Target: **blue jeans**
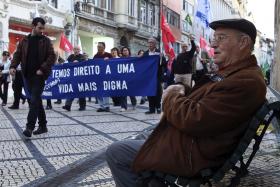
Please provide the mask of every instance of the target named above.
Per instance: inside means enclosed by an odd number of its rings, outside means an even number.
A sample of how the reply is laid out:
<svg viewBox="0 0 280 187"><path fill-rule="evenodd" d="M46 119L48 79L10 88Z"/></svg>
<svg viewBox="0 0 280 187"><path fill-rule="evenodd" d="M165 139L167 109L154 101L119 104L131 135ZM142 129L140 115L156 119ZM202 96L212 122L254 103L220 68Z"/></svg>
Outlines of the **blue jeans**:
<svg viewBox="0 0 280 187"><path fill-rule="evenodd" d="M109 97L97 97L99 105L100 105L100 108L105 109L105 108L109 108Z"/></svg>
<svg viewBox="0 0 280 187"><path fill-rule="evenodd" d="M106 160L109 166L115 182L117 187L135 187L136 185L136 181L138 177L137 173L133 172L131 168L133 162L138 152L143 144L144 144L145 140L126 140L124 141L119 141L114 143L109 146L106 152Z"/></svg>

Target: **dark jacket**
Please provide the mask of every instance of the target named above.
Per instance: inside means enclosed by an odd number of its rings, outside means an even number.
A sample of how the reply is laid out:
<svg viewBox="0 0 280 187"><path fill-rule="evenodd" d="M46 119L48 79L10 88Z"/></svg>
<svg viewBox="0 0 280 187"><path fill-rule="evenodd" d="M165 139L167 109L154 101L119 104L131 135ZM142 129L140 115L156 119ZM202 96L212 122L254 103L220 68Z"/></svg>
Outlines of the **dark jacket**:
<svg viewBox="0 0 280 187"><path fill-rule="evenodd" d="M86 60L84 56L85 55L80 54L76 55L75 54L71 54L67 59L67 61L71 63L76 60L80 62L81 62Z"/></svg>
<svg viewBox="0 0 280 187"><path fill-rule="evenodd" d="M164 75L167 70L167 62L165 57L163 55L161 58L161 61L158 61L158 68L157 77L159 81L160 82L164 81L165 77L164 79ZM143 56L149 56L149 50L148 50L144 52ZM159 49L155 49L155 52L159 54L157 55L161 55L161 53Z"/></svg>
<svg viewBox="0 0 280 187"><path fill-rule="evenodd" d="M56 60L56 56L54 52L53 46L49 38L43 35L39 41L39 59L38 63L40 64L39 68L43 73L44 80L45 79L47 79L51 72L51 69ZM25 37L22 41L20 41L18 45L15 53L14 53L10 69L12 68L16 69L19 64L21 63L22 72L26 72L27 65L28 39L30 35Z"/></svg>
<svg viewBox="0 0 280 187"><path fill-rule="evenodd" d="M241 61L217 73L220 77L224 77L223 80L213 79L208 79L206 75L203 82L197 83L188 95L181 95L177 92L170 93L163 102L163 108L164 114L156 128L137 154L133 166L133 171L138 172L148 170L158 171L181 176L192 176L198 173L201 169L220 166L232 152L240 140L247 126L247 122L251 117L264 102L266 97L266 86L261 71L256 62L255 55L244 61Z"/></svg>
<svg viewBox="0 0 280 187"><path fill-rule="evenodd" d="M193 59L196 48L195 44L193 40L191 40L191 50L183 53L180 53L174 61L173 63L172 70L174 74L188 74L192 73L193 68L192 63L193 62L192 59Z"/></svg>

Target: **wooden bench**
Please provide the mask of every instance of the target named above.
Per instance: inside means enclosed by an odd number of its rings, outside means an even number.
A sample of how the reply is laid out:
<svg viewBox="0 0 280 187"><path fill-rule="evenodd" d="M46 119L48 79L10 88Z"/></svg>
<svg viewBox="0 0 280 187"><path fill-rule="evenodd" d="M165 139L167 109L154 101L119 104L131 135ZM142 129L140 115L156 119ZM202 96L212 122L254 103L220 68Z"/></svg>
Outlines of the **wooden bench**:
<svg viewBox="0 0 280 187"><path fill-rule="evenodd" d="M228 186L232 187L236 186L240 183L240 179L248 174L248 168L257 151L259 150L259 146L268 127L272 120L275 116L279 121L280 113L280 102L277 101L272 103L265 102L252 118L249 123L248 127L240 141L238 145L235 149L231 155L220 168L212 168L204 169L196 176L191 178L176 176L155 171L150 171L142 172L139 177L137 182L139 187L162 187L166 186L175 187L181 186L198 187L203 184L207 184L212 187L212 183L219 183L230 170L235 171L235 176L231 178L230 183ZM252 141L253 147L250 154L248 158L244 163L243 155Z"/></svg>

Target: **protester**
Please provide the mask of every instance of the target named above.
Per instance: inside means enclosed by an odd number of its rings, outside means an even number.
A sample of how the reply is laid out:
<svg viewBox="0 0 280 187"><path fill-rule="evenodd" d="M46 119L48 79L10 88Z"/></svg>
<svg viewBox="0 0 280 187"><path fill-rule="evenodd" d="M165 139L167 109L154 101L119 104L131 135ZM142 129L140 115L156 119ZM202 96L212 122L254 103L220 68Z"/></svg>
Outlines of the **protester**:
<svg viewBox="0 0 280 187"><path fill-rule="evenodd" d="M0 94L2 101L2 106L6 106L7 102L8 91L8 87L10 82L10 76L9 71L10 65L11 63L9 59L10 57L10 53L7 51L3 51L2 56L2 60L0 62ZM3 90L2 88L3 86Z"/></svg>
<svg viewBox="0 0 280 187"><path fill-rule="evenodd" d="M127 96L122 96L120 100L121 100L121 110L119 111L123 112L127 110ZM122 58L127 58L131 56L131 52L129 48L127 47L123 47L121 50ZM136 97L134 96L129 96L131 101L133 111L134 110L135 110L137 102Z"/></svg>
<svg viewBox="0 0 280 187"><path fill-rule="evenodd" d="M199 46L196 46L196 52L193 59L193 65L194 63L193 70L193 74L192 79L196 82L194 83L198 83L198 82L203 76L205 74L208 72L207 65L210 61L210 58L207 52L208 51L206 51L202 49L201 50Z"/></svg>
<svg viewBox="0 0 280 187"><path fill-rule="evenodd" d="M140 105L146 104L144 103L147 101L147 97L146 96L142 96L140 100ZM140 49L137 54L137 57L142 57L144 55L145 51L141 49Z"/></svg>
<svg viewBox="0 0 280 187"><path fill-rule="evenodd" d="M166 61L164 57L160 54L160 49L159 51L156 47L156 40L153 38L149 38L148 41L149 49L146 51L145 52L143 56L161 55L161 60L158 61L157 83L156 88L156 95L154 96L148 96L149 106L149 110L144 113L146 114L154 114L156 111L159 115L161 112L161 105L162 87L161 85L164 69L166 69Z"/></svg>
<svg viewBox="0 0 280 187"><path fill-rule="evenodd" d="M188 86L176 85L169 86L165 91L163 95L163 112L162 117L158 125L146 142L143 140L127 140L114 143L107 149L106 158L117 186L122 187L131 186L136 186L136 180L139 172L148 171L157 171L179 176L195 176L201 169L219 167L233 151L240 140L251 118L260 106L265 102L266 94L266 87L262 73L257 64L256 58L252 53L256 37L256 28L252 23L244 19L229 19L227 20L221 20L210 23L210 27L215 30L212 45L214 49L214 62L218 65L219 69L215 74L209 75L205 75L199 83L195 85L192 89Z"/></svg>
<svg viewBox="0 0 280 187"><path fill-rule="evenodd" d="M12 79L13 79L12 87L14 94L14 101L12 105L7 108L14 110L15 109L19 109L20 98L21 100L22 98L22 104L24 104L26 100L25 96L22 94L22 90L24 87L23 77L22 75L21 66L20 63L16 69L16 72Z"/></svg>
<svg viewBox="0 0 280 187"><path fill-rule="evenodd" d="M88 54L84 52L83 54L85 61L88 61L89 59L89 55ZM91 102L91 97L88 97L88 102Z"/></svg>
<svg viewBox="0 0 280 187"><path fill-rule="evenodd" d="M57 55L58 57L56 63L56 64L60 64L60 65L64 64L65 60L60 56L58 52L57 51ZM62 100L60 99L56 99L58 100L53 103L56 104L61 104L62 102Z"/></svg>
<svg viewBox="0 0 280 187"><path fill-rule="evenodd" d="M141 49L141 50L138 51L137 55L138 57L142 57L144 55L145 51Z"/></svg>
<svg viewBox="0 0 280 187"><path fill-rule="evenodd" d="M196 48L194 41L194 37L191 36L191 49L192 50L188 51L188 45L187 43L183 43L181 46L182 51L177 57L174 61L172 67L172 73L174 74L175 82L176 83L178 83L179 82L184 84L185 85L191 86L192 76L193 67L192 64L192 59L193 59Z"/></svg>
<svg viewBox="0 0 280 187"><path fill-rule="evenodd" d="M111 49L112 58L120 58L120 52L118 48L115 47ZM113 105L116 106L120 106L121 104L121 97L118 97L114 96L113 98L112 96Z"/></svg>
<svg viewBox="0 0 280 187"><path fill-rule="evenodd" d="M51 43L50 39L42 34L45 28L45 22L43 18L37 17L32 20L32 32L21 41L17 47L17 49L13 56L12 63L10 67L10 74L14 76L16 73L16 69L19 64L21 64L23 75L26 82L27 89L30 95L30 105L29 112L27 117L27 121L26 128L23 132L24 136L28 137L32 137L32 131L34 135L45 133L49 130L47 128L47 124L46 115L42 103L41 96L45 85L45 81L48 77L50 75L52 66L55 62L55 58L56 59L52 43ZM33 132L36 123L38 117L39 128Z"/></svg>
<svg viewBox="0 0 280 187"><path fill-rule="evenodd" d="M79 52L81 51L79 46L75 46L73 49L74 53L70 55L67 59L68 62L71 63L75 63L82 62L86 60L84 55L83 55ZM77 110L81 111L84 111L86 108L86 98L79 98L79 109ZM74 98L70 99L66 99L65 105L62 108L68 111L71 111L71 106L74 99Z"/></svg>
<svg viewBox="0 0 280 187"><path fill-rule="evenodd" d="M98 42L97 49L98 50L97 54L94 55L93 59L101 58L105 60L110 59L108 58L112 58L112 55L109 53L105 52L105 50L106 46L104 42ZM100 106L101 107L97 109L97 112L110 112L109 101L109 97L105 97L99 96L97 97L98 101L98 102Z"/></svg>

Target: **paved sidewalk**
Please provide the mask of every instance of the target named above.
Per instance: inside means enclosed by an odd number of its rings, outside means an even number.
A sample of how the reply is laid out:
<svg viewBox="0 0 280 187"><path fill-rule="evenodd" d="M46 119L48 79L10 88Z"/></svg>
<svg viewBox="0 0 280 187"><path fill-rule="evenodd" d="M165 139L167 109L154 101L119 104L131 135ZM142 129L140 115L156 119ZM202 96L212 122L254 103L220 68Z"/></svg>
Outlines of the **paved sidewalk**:
<svg viewBox="0 0 280 187"><path fill-rule="evenodd" d="M0 107L0 148L0 186L74 186L100 186L104 187L115 186L109 169L104 161L104 151L108 145L115 141L122 140L140 132L147 128L155 125L159 119L159 115L145 115L144 113L147 109L147 104L138 106L136 110L129 109L127 112L119 112L120 107L111 107L111 112L107 113L96 113L98 106L92 102L87 102L87 111L78 111L78 106L74 100L71 112L67 112L62 109L63 104L59 105L53 104L54 109L47 111L49 133L46 134L34 136L29 140L24 139L22 132L26 122L27 109L27 105L20 106L21 110L10 110L6 107ZM280 186L280 140L276 133L277 129L266 135L260 150L250 166L250 175L241 180L241 186L268 186L272 187ZM275 98L273 94L269 92L267 98L271 99Z"/></svg>

